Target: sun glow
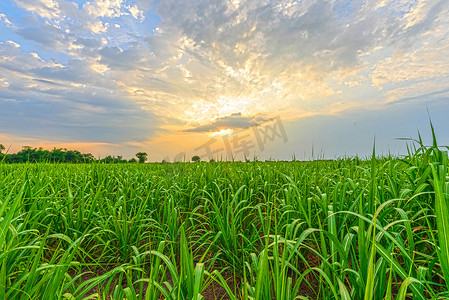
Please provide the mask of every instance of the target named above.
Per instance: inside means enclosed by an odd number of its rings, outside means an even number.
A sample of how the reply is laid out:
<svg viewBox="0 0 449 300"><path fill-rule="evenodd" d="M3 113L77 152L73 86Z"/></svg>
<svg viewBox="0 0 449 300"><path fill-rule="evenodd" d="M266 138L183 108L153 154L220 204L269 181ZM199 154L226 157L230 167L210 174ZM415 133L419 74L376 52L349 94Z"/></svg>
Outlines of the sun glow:
<svg viewBox="0 0 449 300"><path fill-rule="evenodd" d="M232 129L222 129L216 132L214 132L210 135L214 136L221 135L223 136L224 135L230 135L234 132L233 131Z"/></svg>

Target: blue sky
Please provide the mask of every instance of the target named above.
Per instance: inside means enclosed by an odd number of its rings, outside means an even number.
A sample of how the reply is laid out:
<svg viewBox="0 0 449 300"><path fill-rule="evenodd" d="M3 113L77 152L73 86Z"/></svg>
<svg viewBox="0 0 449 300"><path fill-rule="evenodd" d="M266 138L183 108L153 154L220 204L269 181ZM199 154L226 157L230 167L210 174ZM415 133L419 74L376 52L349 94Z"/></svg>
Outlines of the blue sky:
<svg viewBox="0 0 449 300"><path fill-rule="evenodd" d="M449 109L449 3L443 0L415 1L401 0L355 1L231 0L215 1L161 0L94 0L88 1L48 0L3 0L0 10L0 142L15 152L24 145L73 148L99 156L118 155L129 157L140 151L148 152L151 161L172 160L195 155L242 158L246 155L262 158L288 159L294 156L306 160L319 153L329 158L351 155L370 155L375 136L378 153L405 153L405 143L395 138L416 137L418 129L429 140L429 113L436 127L440 144L449 145L448 121ZM272 134L262 140L260 134Z"/></svg>

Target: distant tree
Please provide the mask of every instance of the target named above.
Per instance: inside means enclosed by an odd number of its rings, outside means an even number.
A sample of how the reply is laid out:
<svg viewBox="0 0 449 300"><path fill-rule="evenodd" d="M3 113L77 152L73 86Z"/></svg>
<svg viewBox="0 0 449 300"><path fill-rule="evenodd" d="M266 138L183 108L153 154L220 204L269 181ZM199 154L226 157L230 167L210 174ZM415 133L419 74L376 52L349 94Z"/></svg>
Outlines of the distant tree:
<svg viewBox="0 0 449 300"><path fill-rule="evenodd" d="M147 159L147 153L145 152L140 152L136 153L136 155L137 159L138 157L138 162L140 163L144 163Z"/></svg>
<svg viewBox="0 0 449 300"><path fill-rule="evenodd" d="M75 151L70 150L66 151L65 156L65 162L69 162L73 163L77 162L78 155L77 152L79 151Z"/></svg>
<svg viewBox="0 0 449 300"><path fill-rule="evenodd" d="M130 163L135 163L138 161L134 158L132 158L127 161Z"/></svg>
<svg viewBox="0 0 449 300"><path fill-rule="evenodd" d="M41 147L37 148L34 148L30 146L23 146L19 152L10 154L5 154L1 153L3 151L0 146L0 151L1 160L7 163L23 163L28 162L32 163L43 162L71 163L79 163L83 162L87 163L94 162L95 158L90 153L84 154L77 150L68 150L65 148L53 148L53 150L46 150Z"/></svg>
<svg viewBox="0 0 449 300"><path fill-rule="evenodd" d="M87 163L95 161L95 160L94 156L90 153L85 153L87 154L81 154L81 158L83 162Z"/></svg>
<svg viewBox="0 0 449 300"><path fill-rule="evenodd" d="M193 156L191 160L194 162L198 162L202 159L197 155L196 155L194 156Z"/></svg>
<svg viewBox="0 0 449 300"><path fill-rule="evenodd" d="M215 159L214 158L210 158L209 162L215 162Z"/></svg>
<svg viewBox="0 0 449 300"><path fill-rule="evenodd" d="M36 151L35 147L34 149L30 146L22 146L22 150L18 152L17 153L16 155L19 161L22 162L35 162L34 158L35 156Z"/></svg>
<svg viewBox="0 0 449 300"><path fill-rule="evenodd" d="M0 144L0 152L1 154L4 149L5 151L5 146L2 144Z"/></svg>
<svg viewBox="0 0 449 300"><path fill-rule="evenodd" d="M111 156L109 155L105 157L102 161L105 163L112 163L114 160L115 159Z"/></svg>
<svg viewBox="0 0 449 300"><path fill-rule="evenodd" d="M61 148L55 148L55 146L51 152L51 160L54 162L65 162L66 152Z"/></svg>

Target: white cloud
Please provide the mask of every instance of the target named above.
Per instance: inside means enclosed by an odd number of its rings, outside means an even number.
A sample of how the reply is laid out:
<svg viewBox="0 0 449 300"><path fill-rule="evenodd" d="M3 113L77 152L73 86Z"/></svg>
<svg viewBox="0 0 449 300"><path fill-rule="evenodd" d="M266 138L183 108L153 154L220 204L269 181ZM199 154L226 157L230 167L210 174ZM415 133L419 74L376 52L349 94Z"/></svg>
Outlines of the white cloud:
<svg viewBox="0 0 449 300"><path fill-rule="evenodd" d="M395 57L388 57L377 64L371 76L373 84L379 88L388 83L397 83L415 80L432 80L432 78L449 75L449 63L446 58L449 53L449 44L437 49L432 47L424 48L411 52L406 53L402 55L399 54Z"/></svg>
<svg viewBox="0 0 449 300"><path fill-rule="evenodd" d="M7 44L11 45L16 48L19 48L20 46L21 45L17 43L12 41L6 41Z"/></svg>
<svg viewBox="0 0 449 300"><path fill-rule="evenodd" d="M128 10L133 17L138 20L143 21L145 19L144 12L137 7L137 5L133 5L128 7Z"/></svg>
<svg viewBox="0 0 449 300"><path fill-rule="evenodd" d="M128 100L126 95L117 91L115 82L103 76L104 67L94 60L90 59L82 60L73 58L64 64L54 60L45 60L35 53L25 53L13 42L0 42L0 99L0 127L4 129L4 133L44 139L49 136L60 141L74 141L127 142L138 141L146 138L156 131L157 119L152 112L140 110L140 106Z"/></svg>
<svg viewBox="0 0 449 300"><path fill-rule="evenodd" d="M406 28L408 28L417 24L421 22L424 18L428 11L430 7L431 6L427 4L431 1L427 1L419 0L417 4L403 17L407 19L407 23L405 27Z"/></svg>
<svg viewBox="0 0 449 300"><path fill-rule="evenodd" d="M9 87L9 84L6 78L0 78L0 87Z"/></svg>
<svg viewBox="0 0 449 300"><path fill-rule="evenodd" d="M61 11L59 7L58 2L53 0L14 0L17 5L22 8L35 13L39 15L40 17L48 19L58 19L61 15Z"/></svg>
<svg viewBox="0 0 449 300"><path fill-rule="evenodd" d="M90 67L92 70L102 75L109 69L107 66L100 63L97 62L99 61L96 61L92 63Z"/></svg>
<svg viewBox="0 0 449 300"><path fill-rule="evenodd" d="M434 81L439 77L446 78L449 74L449 63L446 58L449 54L449 43L446 42L449 38L449 20L445 17L449 12L449 8L447 7L432 17L433 26L426 29L416 37L412 47L406 48L401 47L388 56L379 58L374 62L370 76L374 86L381 88L388 84L401 83L409 82L413 86L420 81ZM411 27L409 14L404 16L407 23L406 28ZM419 17L413 18L414 26L417 26L418 20L425 20ZM412 10L414 16L418 14L415 6ZM423 10L420 7L419 11Z"/></svg>
<svg viewBox="0 0 449 300"><path fill-rule="evenodd" d="M20 72L34 68L40 68L49 66L50 64L42 61L34 52L33 54L21 52L20 45L12 41L8 41L6 42L0 42L0 69L5 69L4 74L11 71Z"/></svg>
<svg viewBox="0 0 449 300"><path fill-rule="evenodd" d="M0 21L4 23L5 25L6 23L6 26L10 27L12 24L5 14L0 13Z"/></svg>
<svg viewBox="0 0 449 300"><path fill-rule="evenodd" d="M116 18L121 16L124 12L122 10L123 0L96 0L92 2L87 2L83 5L83 9L87 10L87 13L96 18L101 17Z"/></svg>
<svg viewBox="0 0 449 300"><path fill-rule="evenodd" d="M90 23L89 22L88 27L92 33L96 34L101 33L103 33L107 31L109 23L104 23L100 21L95 21L97 22Z"/></svg>
<svg viewBox="0 0 449 300"><path fill-rule="evenodd" d="M372 44L376 26L381 24L373 17L347 27L346 23L336 17L331 4L308 2L297 4L288 1L270 4L265 2L218 2L213 4L207 1L165 1L159 3L158 12L163 21L159 25L155 35L148 37L148 47L137 43L126 51L107 49L102 50L103 61L111 67L110 76L118 75L125 86L134 87L126 90L151 109L155 107L162 110L164 114L175 115L185 120L201 119L206 114L209 120L230 112L224 109L229 102L222 99L229 99L237 106L234 111L259 110L264 111L276 106L285 108L316 96L327 96L337 94L337 90L326 82L331 72L349 73L349 69L359 67L359 50L369 50ZM165 99L165 108L156 105ZM114 72L114 68L120 68L120 75ZM274 106L273 99L279 99ZM127 73L122 72L127 67Z"/></svg>

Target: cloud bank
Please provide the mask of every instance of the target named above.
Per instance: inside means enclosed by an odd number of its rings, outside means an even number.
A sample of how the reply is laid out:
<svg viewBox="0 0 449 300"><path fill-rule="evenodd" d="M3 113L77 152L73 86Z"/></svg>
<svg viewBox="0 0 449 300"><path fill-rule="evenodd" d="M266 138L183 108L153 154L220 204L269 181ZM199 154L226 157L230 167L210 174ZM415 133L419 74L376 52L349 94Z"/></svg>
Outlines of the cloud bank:
<svg viewBox="0 0 449 300"><path fill-rule="evenodd" d="M249 117L244 116L240 113L235 113L228 116L223 117L215 119L214 121L208 124L202 125L197 127L184 130L184 132L214 132L222 130L231 129L247 129L254 126L259 126L271 120L272 119L267 119L261 116L257 116Z"/></svg>

